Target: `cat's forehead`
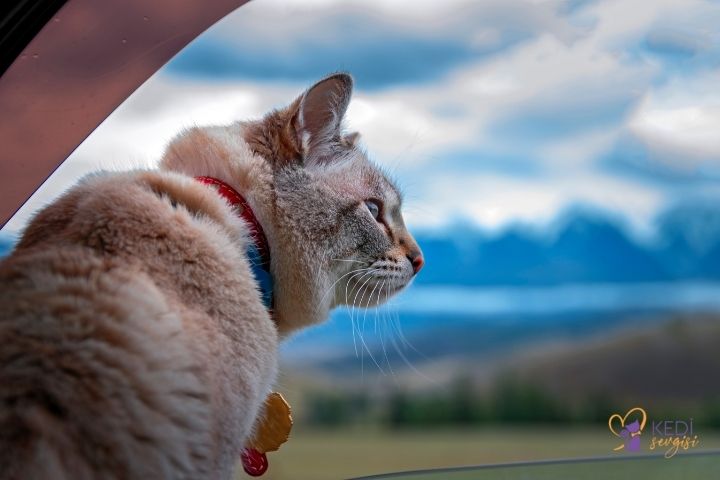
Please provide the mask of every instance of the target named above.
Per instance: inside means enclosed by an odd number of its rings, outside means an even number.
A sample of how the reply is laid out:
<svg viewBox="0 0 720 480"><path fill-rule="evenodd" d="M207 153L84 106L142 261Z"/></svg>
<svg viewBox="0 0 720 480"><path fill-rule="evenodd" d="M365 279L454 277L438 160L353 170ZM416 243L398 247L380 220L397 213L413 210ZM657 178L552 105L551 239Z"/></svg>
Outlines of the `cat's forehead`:
<svg viewBox="0 0 720 480"><path fill-rule="evenodd" d="M402 194L397 186L380 168L370 162L367 163L370 167L369 175L371 184L376 190L380 198L382 198L386 203L400 205L402 202Z"/></svg>
<svg viewBox="0 0 720 480"><path fill-rule="evenodd" d="M359 198L373 198L382 199L386 204L399 206L402 202L402 196L400 190L390 178L375 164L368 159L363 152L356 150L350 153L341 161L332 166L325 172L331 180L343 190Z"/></svg>

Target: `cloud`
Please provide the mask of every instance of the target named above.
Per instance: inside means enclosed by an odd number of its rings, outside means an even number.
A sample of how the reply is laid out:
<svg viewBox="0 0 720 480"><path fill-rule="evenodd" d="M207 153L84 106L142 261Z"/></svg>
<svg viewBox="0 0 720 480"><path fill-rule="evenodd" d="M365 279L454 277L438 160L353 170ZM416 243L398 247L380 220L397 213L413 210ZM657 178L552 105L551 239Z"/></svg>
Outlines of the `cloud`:
<svg viewBox="0 0 720 480"><path fill-rule="evenodd" d="M167 68L170 73L207 79L233 79L275 81L310 81L336 70L351 70L362 89L377 89L395 85L435 82L460 65L492 57L544 31L566 38L574 35L573 28L557 17L557 2L541 3L515 0L481 2L452 2L443 4L369 1L360 3L326 4L320 8L316 3L292 2L288 4L259 2L247 5L225 19L179 54Z"/></svg>
<svg viewBox="0 0 720 480"><path fill-rule="evenodd" d="M590 130L598 130L612 127L623 121L626 114L634 105L636 99L632 92L626 97L620 96L615 97L602 95L603 88L594 89L592 84L568 86L565 93L573 99L568 101L560 92L553 92L542 98L511 109L497 118L490 127L489 133L494 139L508 141L520 138L535 145L545 144L551 141L561 139L566 140Z"/></svg>
<svg viewBox="0 0 720 480"><path fill-rule="evenodd" d="M352 126L362 131L368 143L385 157L416 164L447 156L448 151L500 152L510 159L524 157L538 165L553 169L560 163L563 169L572 167L573 160L566 153L576 152L575 162L581 166L598 157L607 147L651 79L654 67L645 65L623 65L615 54L595 50L591 39L565 43L553 35L543 35L525 42L496 58L458 67L441 82L362 93L358 109L371 113L356 116ZM558 163L557 151L567 155Z"/></svg>
<svg viewBox="0 0 720 480"><path fill-rule="evenodd" d="M671 28L666 29L658 28L648 33L644 42L644 46L648 52L661 56L676 59L692 57L706 49L707 45L707 39L702 35L693 34L682 30Z"/></svg>
<svg viewBox="0 0 720 480"><path fill-rule="evenodd" d="M169 78L161 72L150 79L135 92L98 127L70 156L33 195L10 220L3 229L12 232L20 231L34 212L55 198L85 175L101 169L114 170L154 167L159 160L168 142L184 129L196 125L227 124L237 120L259 117L270 109L290 101L302 91L298 88L276 85L263 87L237 82L208 84Z"/></svg>
<svg viewBox="0 0 720 480"><path fill-rule="evenodd" d="M720 33L716 27L720 22L720 3L714 2L691 2L684 3L671 11L662 12L658 19L648 29L640 43L641 51L663 62L665 68L670 70L672 74L686 75L691 71L706 69L709 66L715 66L720 58Z"/></svg>
<svg viewBox="0 0 720 480"><path fill-rule="evenodd" d="M644 235L652 230L654 214L666 207L666 198L661 190L644 184L594 172L582 175L545 177L540 181L508 175L490 174L456 174L451 172L443 175L437 173L422 186L424 192L421 198L409 198L407 211L408 223L416 227L437 228L457 219L465 219L488 229L497 229L512 223L520 222L542 227L553 221L559 213L577 205L584 205L610 212L627 220L637 233Z"/></svg>
<svg viewBox="0 0 720 480"><path fill-rule="evenodd" d="M365 31L357 32L347 29L345 33L353 38L340 38L332 44L320 39L302 38L292 42L292 46L275 49L269 47L254 49L228 44L211 38L197 42L179 56L169 67L169 72L179 75L201 77L199 78L285 81L290 79L309 82L338 70L353 71L358 84L364 88L375 89L389 84L427 82L436 80L454 66L479 55L471 46L449 39L432 39L381 31Z"/></svg>
<svg viewBox="0 0 720 480"><path fill-rule="evenodd" d="M357 89L347 117L348 128L360 131L370 157L395 174L407 188L409 223L438 226L459 216L495 229L516 221L546 222L573 203L585 203L621 214L642 231L669 201L699 189L720 198L720 145L715 134L720 126L717 61L720 57L719 4L696 0L663 0L626 3L619 0L571 1L397 1L337 2L329 0L266 0L249 4L223 20L176 57L162 72L152 78L100 126L9 225L19 229L31 210L98 165L122 167L154 163L171 137L190 125L219 124L260 116L270 109L287 104L313 82L330 71L348 69L356 76Z"/></svg>
<svg viewBox="0 0 720 480"><path fill-rule="evenodd" d="M720 92L717 87L720 83L720 69L688 79L679 79L649 91L644 97L628 122L628 131L645 144L649 151L655 154L660 161L672 164L680 169L690 169L710 164L720 169Z"/></svg>

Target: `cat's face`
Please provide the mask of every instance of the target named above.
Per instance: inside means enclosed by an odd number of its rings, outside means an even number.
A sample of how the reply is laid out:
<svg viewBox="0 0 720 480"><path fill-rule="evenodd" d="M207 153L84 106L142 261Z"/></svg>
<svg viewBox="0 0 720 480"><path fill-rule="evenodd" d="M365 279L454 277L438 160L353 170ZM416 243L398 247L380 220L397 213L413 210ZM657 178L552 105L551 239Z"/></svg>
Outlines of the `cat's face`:
<svg viewBox="0 0 720 480"><path fill-rule="evenodd" d="M340 211L337 218L346 240L333 246L334 254L330 263L337 283L334 289L335 304L349 304L367 307L382 303L409 283L422 267L424 262L422 254L416 242L405 226L401 211L402 198L397 188L374 166L358 161L360 165L334 178L350 184L354 178L357 183L355 189L337 197L346 202L347 208Z"/></svg>
<svg viewBox="0 0 720 480"><path fill-rule="evenodd" d="M291 239L297 255L301 255L323 290L323 299L329 299L332 305L349 304L365 307L380 304L407 285L422 266L424 261L419 247L405 226L401 211L402 197L398 189L357 145L357 134L345 135L341 134L341 121L350 99L352 82L349 76L340 74L329 77L312 87L288 108L271 114L248 135L251 146L254 140L276 136L271 152L255 141L255 149L265 157L275 159L274 183L277 220L281 225L290 226L284 234Z"/></svg>
<svg viewBox="0 0 720 480"><path fill-rule="evenodd" d="M312 247L318 266L327 277L326 293L333 301L333 305L350 304L365 307L378 305L407 285L423 265L422 253L412 236L406 229L401 212L401 194L392 182L355 147L349 147L345 159L339 162L314 168L288 168L278 175L276 182L277 201L287 215L292 217L290 223L298 226L293 233L299 241Z"/></svg>

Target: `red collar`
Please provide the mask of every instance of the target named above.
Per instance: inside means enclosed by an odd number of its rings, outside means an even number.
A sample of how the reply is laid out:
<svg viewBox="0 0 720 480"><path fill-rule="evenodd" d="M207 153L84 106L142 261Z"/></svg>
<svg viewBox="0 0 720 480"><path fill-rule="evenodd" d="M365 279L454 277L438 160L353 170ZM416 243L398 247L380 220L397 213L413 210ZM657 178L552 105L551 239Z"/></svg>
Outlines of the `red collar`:
<svg viewBox="0 0 720 480"><path fill-rule="evenodd" d="M250 227L250 233L262 259L263 266L268 271L270 264L270 251L268 242L261 225L246 199L231 186L223 181L216 178L204 176L198 176L194 178L204 184L216 186L217 190L238 212L242 219L246 221Z"/></svg>

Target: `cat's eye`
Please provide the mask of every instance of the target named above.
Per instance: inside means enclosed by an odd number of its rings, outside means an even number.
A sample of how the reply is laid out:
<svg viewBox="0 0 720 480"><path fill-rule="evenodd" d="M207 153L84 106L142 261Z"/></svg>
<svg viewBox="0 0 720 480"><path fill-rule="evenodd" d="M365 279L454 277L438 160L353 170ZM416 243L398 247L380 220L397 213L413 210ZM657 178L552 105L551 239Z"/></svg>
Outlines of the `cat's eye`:
<svg viewBox="0 0 720 480"><path fill-rule="evenodd" d="M369 211L375 220L380 220L381 205L379 201L373 199L369 199L364 202Z"/></svg>

